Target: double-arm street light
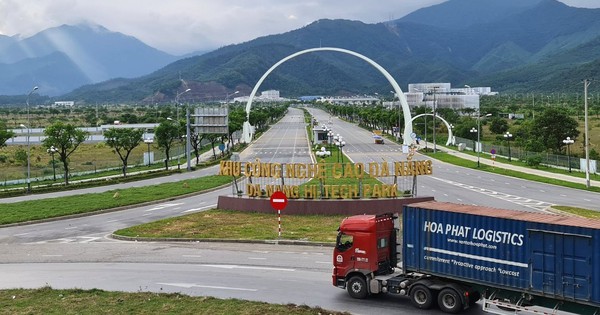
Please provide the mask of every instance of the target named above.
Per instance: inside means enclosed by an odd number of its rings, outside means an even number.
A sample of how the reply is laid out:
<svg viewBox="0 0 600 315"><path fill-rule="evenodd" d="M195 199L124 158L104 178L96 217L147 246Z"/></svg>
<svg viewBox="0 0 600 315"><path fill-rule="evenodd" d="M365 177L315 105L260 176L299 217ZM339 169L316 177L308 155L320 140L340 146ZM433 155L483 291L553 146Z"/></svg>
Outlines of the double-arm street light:
<svg viewBox="0 0 600 315"><path fill-rule="evenodd" d="M53 176L53 180L56 181L55 163L54 155L58 150L53 146L51 146L48 150L47 148L47 153L49 153L50 154L52 158Z"/></svg>
<svg viewBox="0 0 600 315"><path fill-rule="evenodd" d="M574 140L569 137L568 137L562 141L563 143L567 145L568 164L569 173L570 172L572 171L571 167L570 152L570 145L574 143Z"/></svg>
<svg viewBox="0 0 600 315"><path fill-rule="evenodd" d="M511 155L510 142L513 136L510 132L507 131L503 136L507 141L508 147L508 157L509 163L511 160Z"/></svg>
<svg viewBox="0 0 600 315"><path fill-rule="evenodd" d="M470 130L469 129L470 133L475 134L473 133L478 133L478 130L474 127L473 126ZM476 152L476 144L474 139L473 142L473 151Z"/></svg>

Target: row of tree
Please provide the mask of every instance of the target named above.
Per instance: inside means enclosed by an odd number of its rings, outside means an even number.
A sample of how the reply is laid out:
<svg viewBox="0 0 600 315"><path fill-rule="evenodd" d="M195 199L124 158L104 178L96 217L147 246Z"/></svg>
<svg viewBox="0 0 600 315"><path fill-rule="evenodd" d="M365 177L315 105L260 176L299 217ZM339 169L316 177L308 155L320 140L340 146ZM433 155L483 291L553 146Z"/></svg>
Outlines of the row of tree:
<svg viewBox="0 0 600 315"><path fill-rule="evenodd" d="M489 125L489 129L499 140L504 132L510 131L515 142L527 151L559 153L564 152L565 145L562 141L568 137L575 140L580 136L577 120L569 115L569 111L555 107L546 107L540 108L538 113L533 117L519 121L514 121L510 125L508 119L500 117L501 108L491 107L484 112L491 117L487 119L480 118L480 124L477 123L478 115L475 109L468 108L459 110L444 108L437 109L437 114L453 125L453 134L459 137L476 140L477 132L470 132L474 127L481 135L482 130L477 129L478 125ZM404 119L402 112L397 108L390 109L378 104L359 106L332 104L327 104L323 107L332 114L357 123L369 129L375 129L387 131L391 133L397 131L396 127L399 125L403 131ZM434 126L430 115L427 124L419 122L413 122L414 131L420 136L429 133L431 136L433 128L440 129L441 133L446 133L440 121ZM417 107L413 109L413 116L421 114L432 114L431 107Z"/></svg>
<svg viewBox="0 0 600 315"><path fill-rule="evenodd" d="M80 129L73 124L65 123L59 121L47 126L44 130L45 137L41 145L47 149L54 147L59 160L63 165L65 184L69 184L69 158L88 137L90 133ZM190 132L190 150L194 155L198 164L203 142L208 141L211 145L214 159L217 159L215 148L216 143L227 143L228 147L234 144L233 134L242 129L247 117L245 110L242 106L232 106L229 111L228 128L228 134L199 134L191 127ZM122 174L126 178L129 157L132 151L142 143L145 130L133 128L110 128L104 132L105 142L122 161ZM154 140L159 148L163 149L165 153L165 169L168 169L171 150L176 143L183 140L187 133L186 120L174 121L170 119L163 119L156 128L154 134ZM254 106L249 115L249 122L259 131L266 129L268 125L285 114L288 104L283 105L265 106ZM0 122L0 147L5 146L7 141L16 135L7 129L5 122Z"/></svg>

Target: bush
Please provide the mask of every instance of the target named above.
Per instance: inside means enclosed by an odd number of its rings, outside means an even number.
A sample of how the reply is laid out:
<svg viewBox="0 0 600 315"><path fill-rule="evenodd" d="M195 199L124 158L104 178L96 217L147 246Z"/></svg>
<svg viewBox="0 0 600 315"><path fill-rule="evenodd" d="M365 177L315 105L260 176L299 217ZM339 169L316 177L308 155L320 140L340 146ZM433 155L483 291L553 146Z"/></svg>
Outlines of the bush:
<svg viewBox="0 0 600 315"><path fill-rule="evenodd" d="M526 162L527 165L533 167L538 168L542 161L542 157L538 155L534 155L536 156L531 156L527 157Z"/></svg>

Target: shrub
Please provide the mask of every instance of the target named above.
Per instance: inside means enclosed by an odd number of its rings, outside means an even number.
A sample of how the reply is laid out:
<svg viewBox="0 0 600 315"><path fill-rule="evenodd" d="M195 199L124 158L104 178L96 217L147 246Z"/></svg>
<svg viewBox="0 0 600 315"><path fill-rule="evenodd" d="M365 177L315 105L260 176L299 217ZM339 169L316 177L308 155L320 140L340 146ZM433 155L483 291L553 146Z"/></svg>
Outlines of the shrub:
<svg viewBox="0 0 600 315"><path fill-rule="evenodd" d="M538 155L534 155L536 156L528 156L526 160L526 164L529 166L537 168L541 163L542 161L542 157Z"/></svg>

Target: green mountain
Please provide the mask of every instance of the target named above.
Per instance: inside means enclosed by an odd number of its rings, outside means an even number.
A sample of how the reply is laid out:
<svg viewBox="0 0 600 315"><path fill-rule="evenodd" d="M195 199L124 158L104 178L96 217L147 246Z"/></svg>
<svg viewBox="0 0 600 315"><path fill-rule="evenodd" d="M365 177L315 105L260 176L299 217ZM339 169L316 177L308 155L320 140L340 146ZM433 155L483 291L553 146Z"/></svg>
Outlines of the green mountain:
<svg viewBox="0 0 600 315"><path fill-rule="evenodd" d="M335 47L349 49L369 57L388 70L403 88L409 83L426 82L450 82L457 87L464 84L489 86L498 91L532 91L573 92L573 84L566 82L577 82L598 72L600 61L599 47L600 21L600 10L569 7L555 0L451 0L442 4L423 9L396 21L373 24L344 20L321 20L291 32L263 37L237 45L228 46L202 55L179 60L151 74L139 78L111 80L98 84L85 86L75 90L61 98L94 102L103 101L158 102L173 101L178 91L183 89L180 77L192 91L182 96L181 101L223 100L230 93L237 90L247 95L262 75L274 64L283 58L300 50L317 47ZM317 52L297 57L281 65L263 83L260 90L277 89L286 97L321 94L328 95L378 93L384 95L390 91L389 84L377 70L358 58L334 52Z"/></svg>

